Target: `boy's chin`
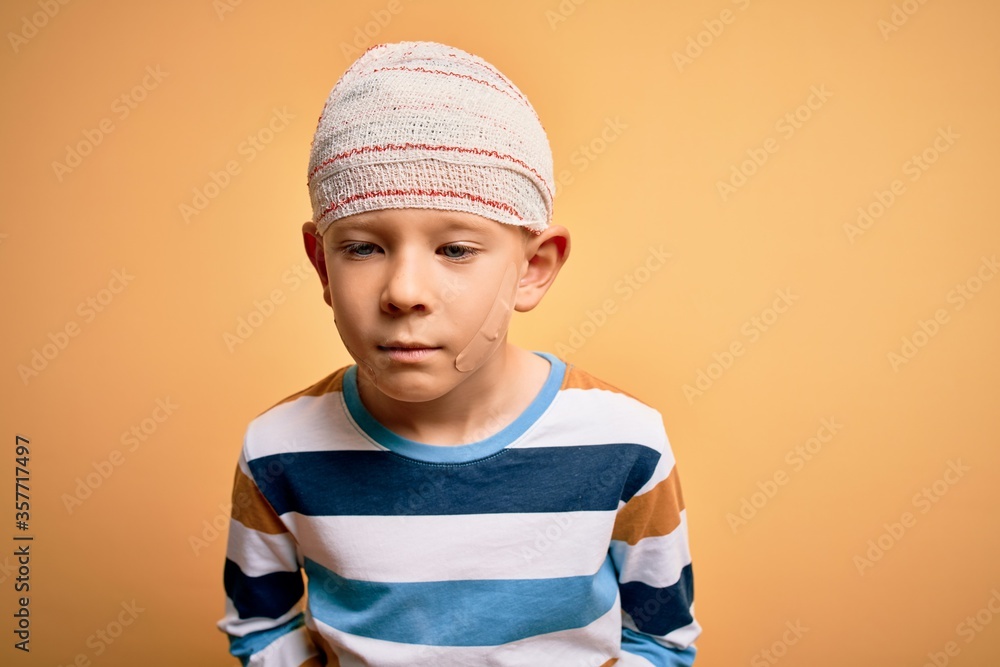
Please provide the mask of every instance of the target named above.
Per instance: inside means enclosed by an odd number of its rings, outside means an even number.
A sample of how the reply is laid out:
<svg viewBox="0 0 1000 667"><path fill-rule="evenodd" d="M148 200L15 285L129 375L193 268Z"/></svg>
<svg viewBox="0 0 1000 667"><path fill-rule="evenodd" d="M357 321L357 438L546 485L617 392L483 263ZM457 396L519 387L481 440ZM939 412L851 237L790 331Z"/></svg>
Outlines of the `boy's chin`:
<svg viewBox="0 0 1000 667"><path fill-rule="evenodd" d="M373 389L387 398L402 402L416 403L432 401L446 395L465 379L465 375L452 368L443 375L440 369L431 370L427 369L389 367L381 369L376 368L374 377L369 369L359 369L359 377L363 375Z"/></svg>

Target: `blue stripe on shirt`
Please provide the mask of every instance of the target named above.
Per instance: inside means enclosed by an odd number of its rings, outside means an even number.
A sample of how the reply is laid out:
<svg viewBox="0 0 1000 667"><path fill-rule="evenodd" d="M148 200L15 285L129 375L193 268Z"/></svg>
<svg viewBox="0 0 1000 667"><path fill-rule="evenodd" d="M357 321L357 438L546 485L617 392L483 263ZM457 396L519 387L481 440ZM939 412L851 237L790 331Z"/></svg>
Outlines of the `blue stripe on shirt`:
<svg viewBox="0 0 1000 667"><path fill-rule="evenodd" d="M237 563L227 558L224 567L224 588L238 612L240 618L264 617L269 618L277 618L286 613L302 598L304 587L300 572L275 572L255 577L248 576L242 571Z"/></svg>
<svg viewBox="0 0 1000 667"><path fill-rule="evenodd" d="M346 579L307 558L304 562L308 580L310 606L316 619L346 633L393 642L442 646L495 646L541 634L586 626L609 611L617 598L617 578L609 556L594 575L544 579L512 580L470 580L384 583Z"/></svg>
<svg viewBox="0 0 1000 667"><path fill-rule="evenodd" d="M694 598L692 564L682 567L680 577L676 583L670 586L659 588L637 581L620 584L621 596L621 608L631 616L636 626L640 631L655 635L663 636L676 629L690 624L693 619L690 608Z"/></svg>
<svg viewBox="0 0 1000 667"><path fill-rule="evenodd" d="M247 462L257 485L278 514L294 511L308 516L358 515L440 515L618 510L620 500L628 498L649 478L661 454L643 444L619 444L505 449L494 456L471 463L452 465L429 465L383 451L315 451L275 454ZM351 489L351 493L331 493L329 489Z"/></svg>
<svg viewBox="0 0 1000 667"><path fill-rule="evenodd" d="M693 644L686 649L673 649L663 646L647 635L640 634L628 628L622 628L622 650L644 658L652 664L661 667L692 667L697 651Z"/></svg>

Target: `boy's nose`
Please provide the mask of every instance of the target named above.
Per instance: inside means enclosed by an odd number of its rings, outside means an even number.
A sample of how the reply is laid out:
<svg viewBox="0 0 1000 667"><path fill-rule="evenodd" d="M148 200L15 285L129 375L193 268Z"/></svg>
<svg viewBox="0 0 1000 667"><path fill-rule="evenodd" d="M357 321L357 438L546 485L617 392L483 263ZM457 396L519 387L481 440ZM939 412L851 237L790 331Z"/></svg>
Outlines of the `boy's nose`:
<svg viewBox="0 0 1000 667"><path fill-rule="evenodd" d="M387 264L388 273L382 294L381 305L385 312L393 313L427 310L432 300L430 285L433 268L416 258L399 255Z"/></svg>

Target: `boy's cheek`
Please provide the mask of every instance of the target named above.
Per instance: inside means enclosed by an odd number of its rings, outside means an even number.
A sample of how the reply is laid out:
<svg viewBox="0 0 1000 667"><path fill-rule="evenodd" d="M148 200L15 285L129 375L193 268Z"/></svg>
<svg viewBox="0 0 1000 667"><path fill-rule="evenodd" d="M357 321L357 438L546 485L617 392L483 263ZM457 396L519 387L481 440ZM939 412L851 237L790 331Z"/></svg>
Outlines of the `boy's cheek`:
<svg viewBox="0 0 1000 667"><path fill-rule="evenodd" d="M506 268L490 307L477 332L469 343L456 357L455 366L459 371L468 372L476 369L496 347L496 342L502 338L508 328L517 292L518 272L516 264L510 263Z"/></svg>

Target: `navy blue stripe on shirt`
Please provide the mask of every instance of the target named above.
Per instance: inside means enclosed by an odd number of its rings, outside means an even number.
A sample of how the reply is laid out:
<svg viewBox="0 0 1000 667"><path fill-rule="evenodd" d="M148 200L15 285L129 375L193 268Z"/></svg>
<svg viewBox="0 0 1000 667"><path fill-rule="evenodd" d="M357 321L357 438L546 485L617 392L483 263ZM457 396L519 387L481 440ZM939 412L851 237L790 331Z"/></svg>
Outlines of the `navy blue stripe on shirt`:
<svg viewBox="0 0 1000 667"><path fill-rule="evenodd" d="M617 510L620 500L627 500L652 474L660 455L651 448L636 444L610 444L600 445L506 449L493 456L472 463L451 465L422 463L385 451L317 451L275 454L247 462L258 487L279 515L293 511L307 516L362 515L439 515ZM352 493L329 493L329 489L350 488Z"/></svg>
<svg viewBox="0 0 1000 667"><path fill-rule="evenodd" d="M671 586L656 588L642 582L631 582L620 584L621 596L621 608L631 616L637 628L642 632L662 636L676 629L689 625L693 619L690 608L694 598L692 564L682 567L680 578Z"/></svg>
<svg viewBox="0 0 1000 667"><path fill-rule="evenodd" d="M240 618L264 617L269 618L277 618L286 613L300 600L304 592L304 586L300 572L276 572L254 577L244 574L237 563L227 558L224 567L224 589L236 608Z"/></svg>
<svg viewBox="0 0 1000 667"><path fill-rule="evenodd" d="M617 578L609 556L594 575L541 579L460 580L448 581L383 583L346 579L310 559L305 559L310 604L314 618L330 626L351 634L393 642L442 646L494 646L542 634L586 626L609 611L617 598Z"/></svg>

